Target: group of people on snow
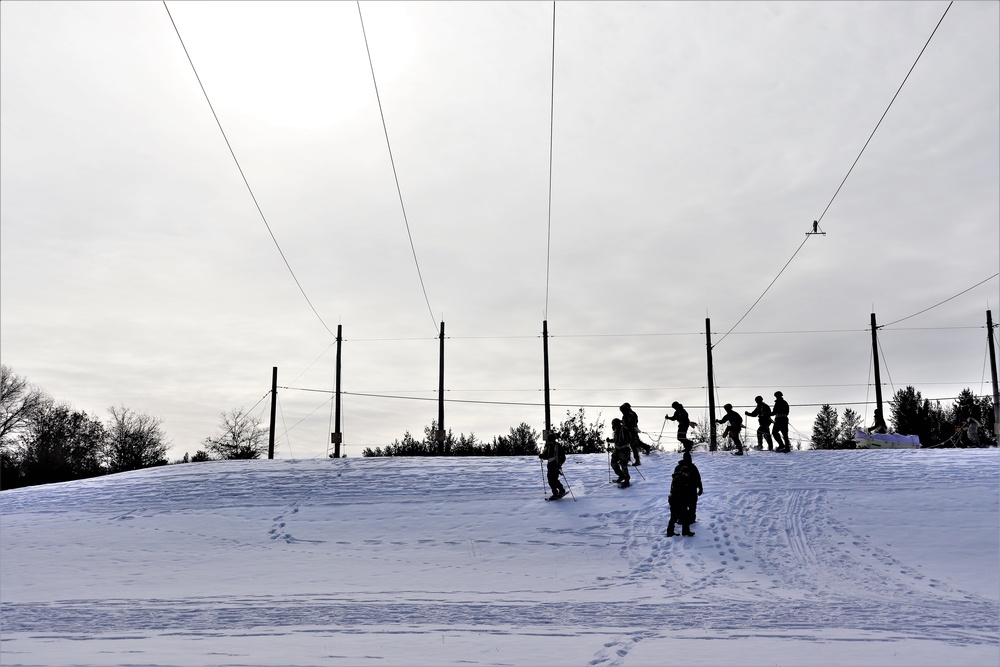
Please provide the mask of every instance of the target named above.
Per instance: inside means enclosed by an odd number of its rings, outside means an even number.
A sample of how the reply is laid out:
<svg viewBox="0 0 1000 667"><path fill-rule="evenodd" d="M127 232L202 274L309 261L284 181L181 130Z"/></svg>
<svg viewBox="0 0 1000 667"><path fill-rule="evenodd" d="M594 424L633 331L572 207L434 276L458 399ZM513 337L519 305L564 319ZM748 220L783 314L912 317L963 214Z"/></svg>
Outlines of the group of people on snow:
<svg viewBox="0 0 1000 667"><path fill-rule="evenodd" d="M671 404L674 412L664 418L678 423L677 440L683 445L683 455L673 472L668 500L670 511L667 536L675 536L676 525L681 524L681 536L694 536L689 527L696 522L697 501L703 490L700 472L693 462L691 453L694 443L687 436L688 429L695 425L682 405L676 401ZM639 449L649 454L653 448L639 439L638 416L627 402L620 406L621 418L612 418L612 437L606 442L614 447L610 451L609 463L617 478L613 481L623 488L627 488L632 484L628 466L641 466ZM758 450L763 449L763 441L767 441L769 450L774 450L772 435L778 442L778 452L789 452L788 427L789 406L781 391L775 391L774 408L769 407L760 396L755 397L755 410L743 414L758 418ZM556 500L566 496L567 490L560 480L561 468L566 459L565 452L552 433L546 435L545 445L539 457L547 462L547 481L553 494L547 500ZM728 403L723 406L726 413L717 422L728 424L723 436L728 437L734 442L738 456L745 452L740 436L743 426L743 419Z"/></svg>

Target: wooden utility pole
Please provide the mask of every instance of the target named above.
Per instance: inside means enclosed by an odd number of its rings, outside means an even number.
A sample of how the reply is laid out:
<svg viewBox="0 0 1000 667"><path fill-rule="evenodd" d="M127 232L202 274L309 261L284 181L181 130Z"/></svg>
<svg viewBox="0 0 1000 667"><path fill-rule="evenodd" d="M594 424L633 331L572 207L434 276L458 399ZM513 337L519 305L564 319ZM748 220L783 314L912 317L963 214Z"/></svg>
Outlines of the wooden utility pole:
<svg viewBox="0 0 1000 667"><path fill-rule="evenodd" d="M340 458L343 435L341 429L341 371L342 349L342 325L338 324L337 331L337 346L335 376L334 431L331 435L331 441L334 446L334 453L333 458Z"/></svg>
<svg viewBox="0 0 1000 667"><path fill-rule="evenodd" d="M706 318L706 335L707 357L708 389L709 421L709 450L713 452L717 451L716 422L715 412L714 383L714 378L711 335L710 328L710 318Z"/></svg>
<svg viewBox="0 0 1000 667"><path fill-rule="evenodd" d="M270 420L269 445L268 450L268 459L274 459L274 448L276 424L277 379L278 368L273 366L272 379L271 399Z"/></svg>
<svg viewBox="0 0 1000 667"><path fill-rule="evenodd" d="M993 397L994 419L994 433L1000 440L1000 386L998 386L998 376L995 346L993 335L993 324L991 310L987 310L987 329L988 343L992 380Z"/></svg>
<svg viewBox="0 0 1000 667"><path fill-rule="evenodd" d="M444 407L445 371L445 324L442 320L440 324L440 341L439 364L439 391L438 414L436 440L437 440L440 455L445 453L445 442Z"/></svg>
<svg viewBox="0 0 1000 667"><path fill-rule="evenodd" d="M874 367L875 387L878 414L884 416L880 374L880 367L878 351L876 315L873 311L870 318L872 342L872 355Z"/></svg>
<svg viewBox="0 0 1000 667"><path fill-rule="evenodd" d="M547 320L543 320L543 365L544 409L545 429L543 435L543 441L547 442L548 436L551 432L550 390L549 375L548 339L547 326Z"/></svg>

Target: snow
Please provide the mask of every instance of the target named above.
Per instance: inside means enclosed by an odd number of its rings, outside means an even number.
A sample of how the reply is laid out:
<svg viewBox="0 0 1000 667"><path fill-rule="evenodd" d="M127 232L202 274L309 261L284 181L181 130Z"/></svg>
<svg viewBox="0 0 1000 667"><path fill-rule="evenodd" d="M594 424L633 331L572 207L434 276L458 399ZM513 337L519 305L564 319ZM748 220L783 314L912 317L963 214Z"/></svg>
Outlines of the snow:
<svg viewBox="0 0 1000 667"><path fill-rule="evenodd" d="M0 493L0 591L3 665L701 665L997 665L1000 661L1000 463L994 450L754 452L743 458L721 453L695 453L705 485L692 538L666 538L667 490L677 454L656 453L643 459L628 490L609 484L605 455L571 456L564 469L575 497L545 503L541 462L532 458L400 458L196 463Z"/></svg>

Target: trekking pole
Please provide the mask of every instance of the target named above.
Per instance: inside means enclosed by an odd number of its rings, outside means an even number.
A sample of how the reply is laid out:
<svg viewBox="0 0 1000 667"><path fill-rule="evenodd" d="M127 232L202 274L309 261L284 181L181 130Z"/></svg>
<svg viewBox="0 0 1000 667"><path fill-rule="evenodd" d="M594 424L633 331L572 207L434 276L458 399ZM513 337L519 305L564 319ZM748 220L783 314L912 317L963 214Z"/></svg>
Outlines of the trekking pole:
<svg viewBox="0 0 1000 667"><path fill-rule="evenodd" d="M609 484L611 481L611 454L610 449L607 449L608 457L608 470Z"/></svg>
<svg viewBox="0 0 1000 667"><path fill-rule="evenodd" d="M559 473L566 482L566 486L573 500L576 501L575 495L569 482L567 478L560 468Z"/></svg>
<svg viewBox="0 0 1000 667"><path fill-rule="evenodd" d="M633 465L632 468L633 471L639 474L640 477L645 481L646 479L642 473L638 468Z"/></svg>
<svg viewBox="0 0 1000 667"><path fill-rule="evenodd" d="M666 421L667 421L666 417L665 417L658 437L657 438L656 442L657 446L660 446L662 439L662 434L665 428Z"/></svg>
<svg viewBox="0 0 1000 667"><path fill-rule="evenodd" d="M544 464L542 460L540 460L540 466L541 476L543 488L543 496L547 496L546 488L545 486L546 482L545 477L545 468Z"/></svg>

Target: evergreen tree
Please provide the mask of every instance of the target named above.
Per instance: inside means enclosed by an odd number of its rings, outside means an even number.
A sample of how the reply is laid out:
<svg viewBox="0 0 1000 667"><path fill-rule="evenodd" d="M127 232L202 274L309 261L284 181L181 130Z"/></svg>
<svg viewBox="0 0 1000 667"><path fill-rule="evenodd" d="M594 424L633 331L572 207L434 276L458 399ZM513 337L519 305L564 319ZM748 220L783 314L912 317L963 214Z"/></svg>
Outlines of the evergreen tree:
<svg viewBox="0 0 1000 667"><path fill-rule="evenodd" d="M838 414L836 409L825 403L821 408L814 421L812 436L813 449L834 449L837 445L839 436L838 423Z"/></svg>
<svg viewBox="0 0 1000 667"><path fill-rule="evenodd" d="M597 419L592 423L587 422L584 408L580 408L575 414L567 409L567 417L555 430L559 442L565 449L566 453L602 453L606 451L606 445L603 435L604 426L599 412Z"/></svg>
<svg viewBox="0 0 1000 667"><path fill-rule="evenodd" d="M854 435L856 429L862 426L862 421L860 415L848 406L844 411L839 427L838 448L855 448Z"/></svg>

